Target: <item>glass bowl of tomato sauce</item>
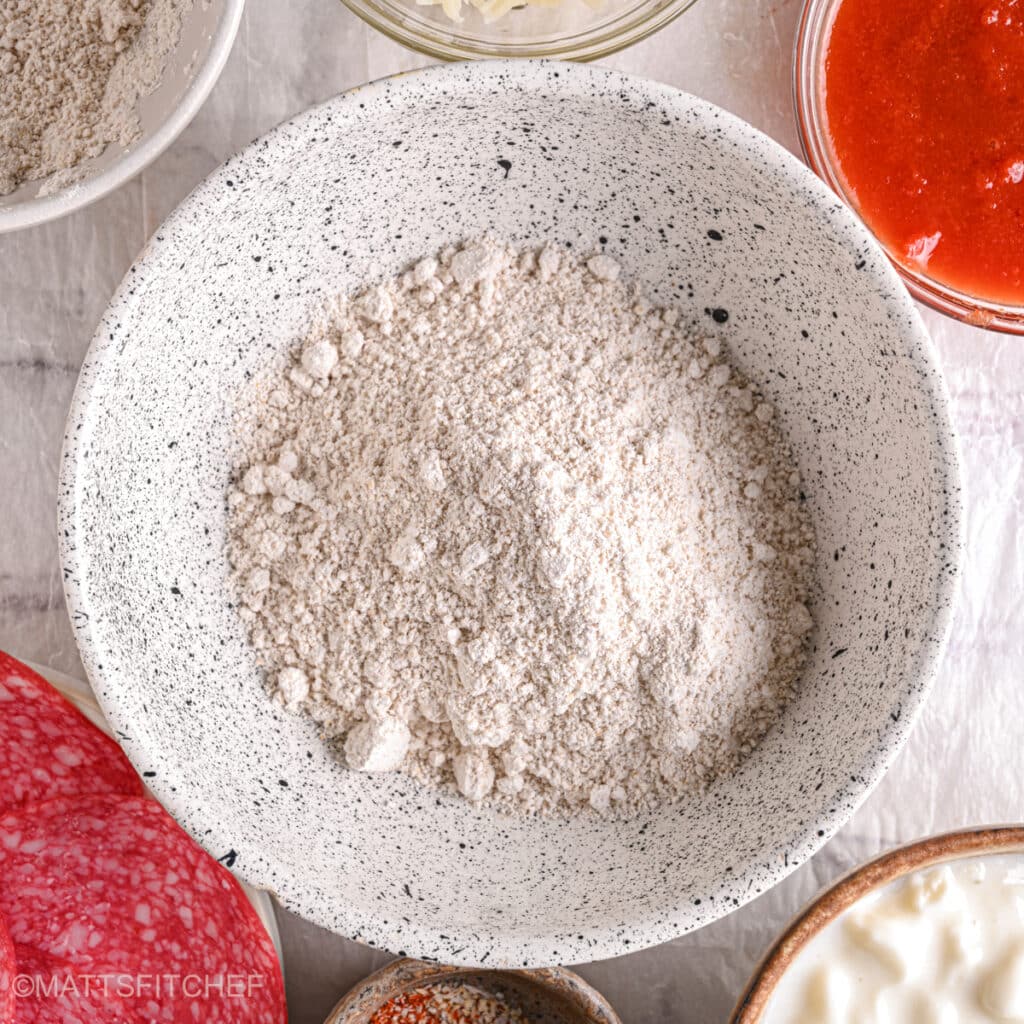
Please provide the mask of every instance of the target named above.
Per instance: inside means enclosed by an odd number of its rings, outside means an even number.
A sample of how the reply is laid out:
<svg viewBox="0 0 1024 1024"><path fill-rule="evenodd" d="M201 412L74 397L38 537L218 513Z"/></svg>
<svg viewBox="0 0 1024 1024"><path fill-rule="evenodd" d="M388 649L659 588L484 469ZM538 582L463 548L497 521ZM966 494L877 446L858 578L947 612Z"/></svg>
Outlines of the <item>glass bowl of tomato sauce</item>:
<svg viewBox="0 0 1024 1024"><path fill-rule="evenodd" d="M889 255L914 297L942 312L981 327L1024 335L1024 3L1019 0L807 0L799 27L795 55L795 103L805 157L813 169L853 208Z"/></svg>

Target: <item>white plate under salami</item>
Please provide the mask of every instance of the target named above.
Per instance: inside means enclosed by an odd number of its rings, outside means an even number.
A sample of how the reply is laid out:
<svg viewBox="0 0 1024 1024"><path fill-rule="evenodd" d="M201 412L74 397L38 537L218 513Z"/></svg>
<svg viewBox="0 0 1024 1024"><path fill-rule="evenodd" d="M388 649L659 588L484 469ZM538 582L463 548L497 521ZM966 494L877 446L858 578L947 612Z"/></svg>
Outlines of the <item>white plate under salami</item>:
<svg viewBox="0 0 1024 1024"><path fill-rule="evenodd" d="M283 983L274 946L236 880L194 843L156 802L143 797L102 794L55 799L0 815L0 910L17 951L19 972L39 970L40 1000L19 996L16 1020L167 1022L202 1021L209 1024L281 1024L286 1018ZM54 1002L53 978L65 979L59 1002Z"/></svg>

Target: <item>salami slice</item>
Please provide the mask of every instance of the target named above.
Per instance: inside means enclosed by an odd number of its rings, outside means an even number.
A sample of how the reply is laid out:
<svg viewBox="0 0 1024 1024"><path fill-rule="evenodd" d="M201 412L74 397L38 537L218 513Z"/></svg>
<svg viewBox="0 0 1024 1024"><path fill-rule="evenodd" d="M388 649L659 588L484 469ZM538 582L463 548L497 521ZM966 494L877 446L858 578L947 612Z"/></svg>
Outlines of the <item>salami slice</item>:
<svg viewBox="0 0 1024 1024"><path fill-rule="evenodd" d="M9 1024L14 1021L15 995L14 984L17 971L14 947L3 920L0 918L0 1024Z"/></svg>
<svg viewBox="0 0 1024 1024"><path fill-rule="evenodd" d="M0 652L0 812L60 796L94 793L142 794L142 782L118 745L90 722L42 677L5 653Z"/></svg>
<svg viewBox="0 0 1024 1024"><path fill-rule="evenodd" d="M17 946L15 951L19 984L13 1011L13 1024L68 1024L103 1020L110 1024L125 1024L134 1020L118 995L116 984L77 975L72 965L61 958L47 956L32 948Z"/></svg>
<svg viewBox="0 0 1024 1024"><path fill-rule="evenodd" d="M79 979L106 979L112 1001L101 1014L90 1016L79 1006L81 1021L171 1022L215 1024L276 1024L286 1021L283 982L274 946L236 880L188 837L157 803L146 798L96 795L52 800L0 816L0 908L17 949L31 954L38 961L60 962Z"/></svg>

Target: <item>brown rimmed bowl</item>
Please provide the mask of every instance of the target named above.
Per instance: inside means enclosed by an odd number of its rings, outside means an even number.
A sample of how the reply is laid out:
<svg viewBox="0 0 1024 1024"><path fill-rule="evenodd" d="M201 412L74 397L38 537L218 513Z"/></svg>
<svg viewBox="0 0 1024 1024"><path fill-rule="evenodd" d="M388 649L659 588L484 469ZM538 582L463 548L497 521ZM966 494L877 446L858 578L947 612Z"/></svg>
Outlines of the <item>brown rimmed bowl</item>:
<svg viewBox="0 0 1024 1024"><path fill-rule="evenodd" d="M947 862L976 857L1019 852L1024 854L1024 826L991 826L941 834L897 848L853 870L806 906L775 941L759 965L738 1002L730 1019L730 1024L760 1024L772 995L788 970L810 942L845 911L871 893L917 871Z"/></svg>
<svg viewBox="0 0 1024 1024"><path fill-rule="evenodd" d="M621 1024L618 1016L604 997L573 972L560 967L534 970L484 970L445 966L412 959L398 959L366 978L344 996L329 1016L325 1024L368 1024L376 1011L394 997L428 985L444 982L466 983L490 995L499 996L506 1002L522 1011L531 1024Z"/></svg>

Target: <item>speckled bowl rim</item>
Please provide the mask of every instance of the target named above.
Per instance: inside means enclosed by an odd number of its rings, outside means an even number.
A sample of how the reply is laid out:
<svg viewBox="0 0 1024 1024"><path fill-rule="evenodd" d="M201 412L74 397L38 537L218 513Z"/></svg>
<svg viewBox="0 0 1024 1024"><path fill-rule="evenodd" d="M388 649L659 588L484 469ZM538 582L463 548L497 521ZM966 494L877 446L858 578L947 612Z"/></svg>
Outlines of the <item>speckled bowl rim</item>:
<svg viewBox="0 0 1024 1024"><path fill-rule="evenodd" d="M964 547L960 452L949 414L949 399L931 339L912 300L887 260L878 260L878 284L910 326L903 337L909 361L918 367L924 399L930 401L936 426L934 454L945 486L945 514L939 518L939 539L948 556L946 570L937 573L930 620L920 626L935 641L918 647L914 687L906 686L902 714L888 717L880 730L880 743L865 755L825 811L815 816L800 833L780 838L743 872L726 873L706 899L659 908L630 920L634 942L625 944L619 925L581 927L576 942L544 927L516 936L517 963L503 961L495 952L507 947L507 938L497 931L458 935L460 955L447 958L456 963L535 967L552 963L548 951L558 943L561 963L587 962L620 956L691 932L742 906L789 875L816 852L850 819L888 770L915 725L948 642ZM811 170L775 141L732 114L676 88L590 64L510 60L437 65L381 78L311 107L262 136L208 176L169 216L141 253L112 298L108 315L128 300L151 261L163 233L173 236L179 223L187 220L206 192L216 193L242 160L259 158L266 141L283 132L295 136L324 108L367 102L390 82L443 80L453 74L500 74L522 80L557 66L560 87L588 96L593 82L664 104L666 108L699 113L740 144L757 147L761 162L820 200L822 220L842 225L859 248L879 250L870 233ZM164 773L152 783L161 801L207 849L235 849L245 869L241 874L252 886L270 889L287 909L319 925L404 956L453 945L452 928L393 921L347 906L334 906L332 919L317 904L294 879L294 868L272 861L240 834L227 834L219 818L190 806L187 789ZM117 361L119 344L100 328L92 340L72 399L62 453L59 484L58 537L66 602L83 663L103 710L119 734L130 760L146 764L151 756L112 693L103 684L103 653L94 641L88 599L80 580L76 516L80 452L74 424L84 419L105 367Z"/></svg>
<svg viewBox="0 0 1024 1024"><path fill-rule="evenodd" d="M775 989L807 944L850 907L871 893L901 878L927 867L972 857L1018 852L1024 853L1024 825L983 826L940 834L893 849L854 869L809 903L789 924L768 950L737 1003L729 1024L759 1024Z"/></svg>
<svg viewBox="0 0 1024 1024"><path fill-rule="evenodd" d="M128 182L158 158L178 137L197 115L218 80L232 49L242 17L245 0L225 0L224 12L218 22L208 53L180 99L154 133L136 146L130 147L121 158L100 173L90 176L51 195L32 198L0 210L0 234L46 223L73 213L104 197Z"/></svg>
<svg viewBox="0 0 1024 1024"><path fill-rule="evenodd" d="M469 973L477 974L484 973L522 978L539 988L571 1002L581 1013L587 1024L622 1024L619 1016L601 993L576 973L562 967L542 968L526 970L502 969L491 971L481 968L447 966L409 958L402 958L388 964L362 980L346 993L328 1015L325 1024L344 1024L352 1013L373 1012L392 998L415 987L453 978Z"/></svg>

